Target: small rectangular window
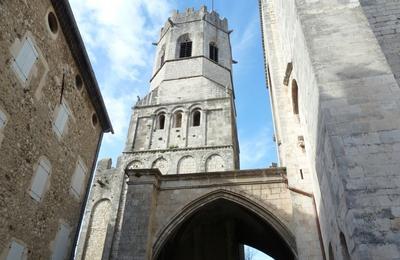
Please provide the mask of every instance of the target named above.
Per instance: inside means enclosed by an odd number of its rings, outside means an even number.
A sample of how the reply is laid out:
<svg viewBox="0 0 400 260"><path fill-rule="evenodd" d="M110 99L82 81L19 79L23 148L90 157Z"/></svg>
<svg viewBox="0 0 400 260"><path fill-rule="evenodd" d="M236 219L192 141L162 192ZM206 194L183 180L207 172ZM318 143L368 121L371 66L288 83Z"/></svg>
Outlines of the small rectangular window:
<svg viewBox="0 0 400 260"><path fill-rule="evenodd" d="M69 226L65 224L61 224L59 227L54 244L51 259L54 260L62 260L66 259L67 254L67 250L69 246L69 239L70 233L71 231Z"/></svg>
<svg viewBox="0 0 400 260"><path fill-rule="evenodd" d="M50 173L50 166L45 162L41 160L39 164L33 179L31 188L29 194L30 192L31 197L37 201L39 201L42 199L45 189Z"/></svg>
<svg viewBox="0 0 400 260"><path fill-rule="evenodd" d="M192 53L192 42L182 42L180 46L180 58L189 57L191 57Z"/></svg>
<svg viewBox="0 0 400 260"><path fill-rule="evenodd" d="M4 128L6 124L7 121L7 117L4 112L0 110L0 129Z"/></svg>
<svg viewBox="0 0 400 260"><path fill-rule="evenodd" d="M32 68L39 56L37 50L36 50L32 41L29 37L25 37L25 38L22 44L22 47L18 54L14 59L12 66L15 73L17 74L21 81L26 82L29 78Z"/></svg>
<svg viewBox="0 0 400 260"><path fill-rule="evenodd" d="M214 62L218 62L218 49L215 45L211 44L210 43L209 49L210 55L210 59L216 61Z"/></svg>
<svg viewBox="0 0 400 260"><path fill-rule="evenodd" d="M25 246L19 243L14 240L12 240L11 245L10 245L6 260L22 260L26 259L26 250Z"/></svg>
<svg viewBox="0 0 400 260"><path fill-rule="evenodd" d="M80 199L82 194L84 181L85 181L86 171L86 169L81 161L80 160L77 164L75 171L72 178L71 185L71 193L78 199Z"/></svg>
<svg viewBox="0 0 400 260"><path fill-rule="evenodd" d="M69 112L67 111L69 111L64 102L60 105L59 110L57 116L55 120L53 128L58 137L60 137L62 136L66 125L68 120Z"/></svg>

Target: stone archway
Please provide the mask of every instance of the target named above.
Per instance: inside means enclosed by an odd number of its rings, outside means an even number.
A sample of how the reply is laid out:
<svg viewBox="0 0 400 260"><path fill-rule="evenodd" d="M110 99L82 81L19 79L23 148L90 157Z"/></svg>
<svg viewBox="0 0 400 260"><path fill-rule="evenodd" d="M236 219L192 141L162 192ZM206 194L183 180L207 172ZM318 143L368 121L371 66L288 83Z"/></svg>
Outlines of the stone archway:
<svg viewBox="0 0 400 260"><path fill-rule="evenodd" d="M153 248L153 259L160 260L172 259L177 260L184 259L203 260L201 259L240 260L243 253L241 245L247 244L277 259L296 259L296 249L294 237L284 224L268 210L249 199L238 194L225 190L217 190L200 198L186 206L181 212L174 217L158 235Z"/></svg>

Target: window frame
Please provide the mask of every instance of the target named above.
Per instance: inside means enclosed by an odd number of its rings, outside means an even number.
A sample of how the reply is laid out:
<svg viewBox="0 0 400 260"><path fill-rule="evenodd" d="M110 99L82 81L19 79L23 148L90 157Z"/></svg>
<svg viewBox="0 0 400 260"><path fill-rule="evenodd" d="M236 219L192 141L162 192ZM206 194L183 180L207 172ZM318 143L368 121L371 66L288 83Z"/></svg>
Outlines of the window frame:
<svg viewBox="0 0 400 260"><path fill-rule="evenodd" d="M24 36L23 41L21 41L20 49L18 51L14 56L13 54L13 60L11 66L18 79L23 83L25 88L31 77L33 69L39 58L39 54L37 49L31 37L29 36Z"/></svg>
<svg viewBox="0 0 400 260"><path fill-rule="evenodd" d="M66 258L70 244L71 233L72 231L71 227L67 224L67 223L63 222L59 224L58 230L56 234L52 248L52 252L51 257L52 260L62 260ZM64 230L66 232L61 232Z"/></svg>
<svg viewBox="0 0 400 260"><path fill-rule="evenodd" d="M193 42L189 40L181 42L180 41L180 45L179 58L187 58L192 57L192 54Z"/></svg>
<svg viewBox="0 0 400 260"><path fill-rule="evenodd" d="M162 112L157 115L156 128L156 130L164 130L166 125L166 114L163 112Z"/></svg>
<svg viewBox="0 0 400 260"><path fill-rule="evenodd" d="M0 107L0 131L1 131L6 127L8 120L8 116Z"/></svg>
<svg viewBox="0 0 400 260"><path fill-rule="evenodd" d="M36 166L34 175L32 178L31 184L29 189L28 192L32 199L33 199L38 202L42 201L46 192L51 174L52 167L50 162L47 158L43 157L38 160L37 166ZM36 190L34 189L35 185L40 179L43 175L44 174L46 174L45 178L43 183L39 184L39 189L41 190ZM39 171L42 169L44 171Z"/></svg>
<svg viewBox="0 0 400 260"><path fill-rule="evenodd" d="M53 120L53 130L58 138L61 139L64 135L68 124L69 118L71 114L70 110L68 106L64 100L58 105L57 110L57 112L55 117ZM60 119L60 117L62 112L64 113L65 117L64 119ZM62 126L58 126L58 124L59 120L63 120L61 122Z"/></svg>
<svg viewBox="0 0 400 260"><path fill-rule="evenodd" d="M183 112L182 111L178 111L174 113L173 122L173 128L182 128L183 114ZM179 126L178 123L178 116L180 116L179 122Z"/></svg>
<svg viewBox="0 0 400 260"><path fill-rule="evenodd" d="M5 260L23 260L27 259L27 248L25 244L20 242L15 239L12 239L9 245L9 249L5 258ZM15 258L16 255L14 254L18 253L16 254L20 256L19 258ZM16 248L12 246L15 245L18 247ZM19 250L16 252L15 251L15 250ZM14 253L13 255L10 253ZM14 250L12 249L14 248ZM19 251L21 252L18 252Z"/></svg>
<svg viewBox="0 0 400 260"><path fill-rule="evenodd" d="M219 55L219 50L217 46L214 42L211 42L209 45L209 58L217 63L218 63L219 59L218 53Z"/></svg>
<svg viewBox="0 0 400 260"><path fill-rule="evenodd" d="M88 171L87 168L81 159L78 159L78 160L75 167L74 172L71 178L70 187L70 194L72 194L78 201L82 198L84 187L84 185ZM79 181L81 182L79 187L75 187L75 183L79 185Z"/></svg>
<svg viewBox="0 0 400 260"><path fill-rule="evenodd" d="M201 126L201 122L202 114L201 109L196 109L192 111L191 116L191 127L199 127ZM196 114L200 115L199 116L198 120L197 120L195 119ZM198 121L198 125L197 122L197 121Z"/></svg>

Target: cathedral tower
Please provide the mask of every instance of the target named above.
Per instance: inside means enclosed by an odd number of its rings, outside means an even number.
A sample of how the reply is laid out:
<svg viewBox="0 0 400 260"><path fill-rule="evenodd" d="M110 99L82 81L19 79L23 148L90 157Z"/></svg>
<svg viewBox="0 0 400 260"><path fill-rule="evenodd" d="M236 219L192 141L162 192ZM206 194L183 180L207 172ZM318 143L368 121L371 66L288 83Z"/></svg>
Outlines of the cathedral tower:
<svg viewBox="0 0 400 260"><path fill-rule="evenodd" d="M158 168L162 174L175 174L231 170L239 168L238 147L235 117L234 96L232 77L232 56L227 19L221 19L216 12L209 13L204 6L198 12L188 8L185 13L174 12L161 30L159 39L156 44L156 54L152 76L150 82L150 93L136 103L132 116L125 150L125 154L131 162L130 168Z"/></svg>

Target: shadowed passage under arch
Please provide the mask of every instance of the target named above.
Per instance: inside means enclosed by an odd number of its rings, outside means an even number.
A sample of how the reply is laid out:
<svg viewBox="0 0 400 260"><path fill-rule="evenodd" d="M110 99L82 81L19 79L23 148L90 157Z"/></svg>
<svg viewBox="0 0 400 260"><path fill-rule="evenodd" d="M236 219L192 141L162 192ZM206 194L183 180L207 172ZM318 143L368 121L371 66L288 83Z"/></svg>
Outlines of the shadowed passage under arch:
<svg viewBox="0 0 400 260"><path fill-rule="evenodd" d="M220 198L205 205L195 212L189 217L170 234L158 255L157 260L165 260L169 259L180 260L188 259L197 260L238 260L243 259L243 245L245 244L257 249L269 255L275 259L282 259L286 260L295 259L293 252L285 241L275 229L263 219L251 211L236 203L226 199Z"/></svg>

